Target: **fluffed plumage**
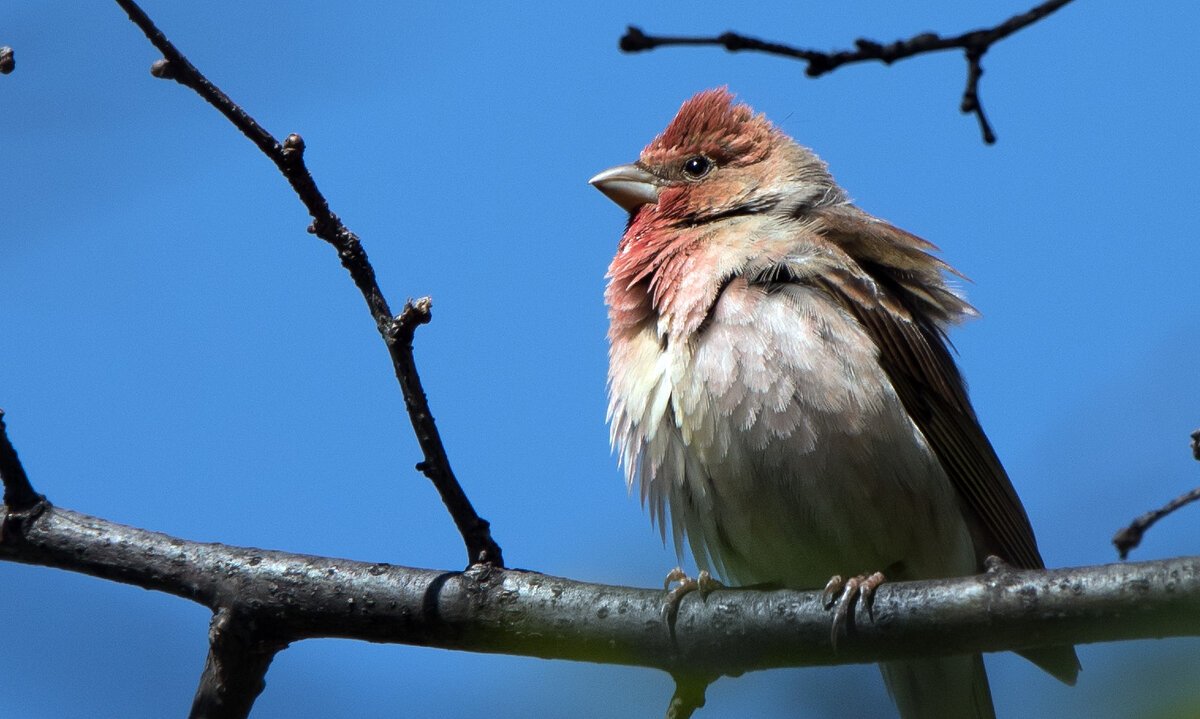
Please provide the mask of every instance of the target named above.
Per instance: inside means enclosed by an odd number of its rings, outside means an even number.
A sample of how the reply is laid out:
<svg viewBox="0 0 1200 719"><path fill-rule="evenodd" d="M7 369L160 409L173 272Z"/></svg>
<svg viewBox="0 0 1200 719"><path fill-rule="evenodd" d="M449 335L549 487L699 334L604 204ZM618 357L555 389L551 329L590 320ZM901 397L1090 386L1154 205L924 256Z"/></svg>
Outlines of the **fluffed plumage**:
<svg viewBox="0 0 1200 719"><path fill-rule="evenodd" d="M1022 569L1043 567L1029 521L1010 482L976 418L943 334L949 325L975 312L945 281L950 267L930 254L934 246L854 207L817 156L720 88L693 96L633 165L615 167L591 182L632 214L608 273L610 434L631 487L636 483L658 526L670 524L677 551L687 542L699 565L733 582L819 589L832 576L882 571L893 581L975 574L991 553ZM981 656L887 663L882 672L903 717L993 717L993 709ZM1030 658L1064 681L1073 682L1079 666L1072 648L1057 647L1030 652Z"/></svg>

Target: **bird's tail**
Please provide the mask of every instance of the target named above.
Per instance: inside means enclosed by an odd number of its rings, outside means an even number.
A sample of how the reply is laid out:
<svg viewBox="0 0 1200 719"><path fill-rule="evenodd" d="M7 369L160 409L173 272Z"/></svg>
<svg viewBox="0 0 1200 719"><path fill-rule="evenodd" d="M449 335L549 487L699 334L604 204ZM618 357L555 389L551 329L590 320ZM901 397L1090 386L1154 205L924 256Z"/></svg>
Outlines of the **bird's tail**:
<svg viewBox="0 0 1200 719"><path fill-rule="evenodd" d="M898 708L902 719L996 719L988 682L981 655L959 655L882 663L880 667L890 695Z"/></svg>
<svg viewBox="0 0 1200 719"><path fill-rule="evenodd" d="M1035 664L1061 681L1069 685L1074 685L1080 670L1080 664L1073 646L1055 646L1053 647L1043 647L1017 652L1022 656Z"/></svg>

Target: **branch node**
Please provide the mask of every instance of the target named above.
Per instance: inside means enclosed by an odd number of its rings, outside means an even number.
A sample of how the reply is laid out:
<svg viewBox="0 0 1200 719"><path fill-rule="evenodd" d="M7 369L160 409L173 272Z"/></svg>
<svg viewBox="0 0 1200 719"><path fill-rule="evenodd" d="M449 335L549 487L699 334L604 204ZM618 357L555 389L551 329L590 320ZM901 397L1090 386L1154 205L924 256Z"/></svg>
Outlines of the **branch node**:
<svg viewBox="0 0 1200 719"><path fill-rule="evenodd" d="M480 550L468 569L480 568L484 572L480 575L482 580L487 579L490 575L491 570L495 568L497 563L489 550L485 548Z"/></svg>
<svg viewBox="0 0 1200 719"><path fill-rule="evenodd" d="M494 577L503 581L503 577L496 571L504 568L494 562L495 558L490 556L487 549L481 549L469 566L463 572L464 576L471 578L477 586L487 585Z"/></svg>
<svg viewBox="0 0 1200 719"><path fill-rule="evenodd" d="M941 41L941 37L937 33L931 32L917 34L905 43L914 51L922 51L936 48L937 44Z"/></svg>
<svg viewBox="0 0 1200 719"><path fill-rule="evenodd" d="M154 77L162 79L177 79L176 65L166 58L160 58L153 63L150 69L150 74Z"/></svg>
<svg viewBox="0 0 1200 719"><path fill-rule="evenodd" d="M303 138L298 133L291 133L285 139L282 145L282 152L285 160L290 163L294 163L300 161L306 148Z"/></svg>
<svg viewBox="0 0 1200 719"><path fill-rule="evenodd" d="M631 53L653 49L655 45L643 32L640 28L631 25L627 27L626 33L619 39L619 48L622 52Z"/></svg>
<svg viewBox="0 0 1200 719"><path fill-rule="evenodd" d="M432 318L432 299L429 295L415 300L411 298L407 300L401 313L393 318L387 329L387 339L394 341L401 341L411 345L416 328L421 325L429 323Z"/></svg>
<svg viewBox="0 0 1200 719"><path fill-rule="evenodd" d="M34 490L20 461L17 453L8 436L4 420L5 412L0 408L0 483L4 484L3 502L9 515L19 516L22 512L31 511L46 501L45 497ZM35 519L40 509L33 515Z"/></svg>
<svg viewBox="0 0 1200 719"><path fill-rule="evenodd" d="M1143 537L1144 531L1148 525L1140 522L1140 518L1129 525L1119 530L1114 535L1111 541L1117 550L1120 559L1123 560L1127 559L1129 553L1139 545Z"/></svg>
<svg viewBox="0 0 1200 719"><path fill-rule="evenodd" d="M978 119L984 143L990 145L996 143L996 137L987 119L979 99L978 88L979 81L984 72L981 63L981 58L988 48L987 44L969 45L965 50L965 54L968 65L968 76L960 107L961 112L965 114L974 113Z"/></svg>
<svg viewBox="0 0 1200 719"><path fill-rule="evenodd" d="M881 53L883 50L883 45L875 41L864 38L859 38L854 40L854 44L859 52L868 53Z"/></svg>
<svg viewBox="0 0 1200 719"><path fill-rule="evenodd" d="M0 519L0 545L9 545L21 539L32 524L48 510L53 506L43 495L38 494L36 502L30 506L23 509L9 509Z"/></svg>
<svg viewBox="0 0 1200 719"><path fill-rule="evenodd" d="M731 52L742 50L754 46L747 42L746 38L734 32L726 32L718 37L717 41L725 47L725 49Z"/></svg>

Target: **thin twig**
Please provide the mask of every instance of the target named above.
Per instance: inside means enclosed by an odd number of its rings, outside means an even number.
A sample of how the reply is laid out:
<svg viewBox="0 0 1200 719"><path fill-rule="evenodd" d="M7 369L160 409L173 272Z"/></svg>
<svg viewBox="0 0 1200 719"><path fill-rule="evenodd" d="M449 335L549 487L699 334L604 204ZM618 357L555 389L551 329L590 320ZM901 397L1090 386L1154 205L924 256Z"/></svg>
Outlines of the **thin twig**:
<svg viewBox="0 0 1200 719"><path fill-rule="evenodd" d="M1139 546L1145 532L1159 520L1192 502L1200 500L1200 486L1175 498L1162 507L1143 514L1115 534L1112 541L1118 551L1120 559L1126 559L1131 550ZM1194 458L1200 462L1200 428L1191 434L1190 446Z"/></svg>
<svg viewBox="0 0 1200 719"><path fill-rule="evenodd" d="M402 389L408 414L424 456L417 466L434 484L464 540L470 564L484 563L497 567L503 567L502 549L491 537L489 523L477 514L454 475L420 382L412 349L412 332L405 328L403 316L393 317L360 241L330 209L303 160L304 142L298 134L291 134L281 144L184 57L133 0L115 0L164 56L150 70L157 77L172 79L192 89L224 115L266 155L273 161L291 185L313 218L309 231L332 245L363 296L389 351L395 372ZM426 306L424 322L429 320Z"/></svg>
<svg viewBox="0 0 1200 719"><path fill-rule="evenodd" d="M1159 520L1186 505L1200 499L1200 488L1195 488L1175 498L1162 507L1143 514L1114 535L1112 542L1116 547L1122 560L1126 559L1131 550L1139 545L1145 532Z"/></svg>
<svg viewBox="0 0 1200 719"><path fill-rule="evenodd" d="M968 65L968 71L967 82L960 106L961 112L976 114L985 144L995 144L996 136L987 119L978 95L978 84L983 72L981 61L982 56L987 47L978 49L968 49L965 53Z"/></svg>
<svg viewBox="0 0 1200 719"><path fill-rule="evenodd" d="M855 39L856 49L828 52L798 48L779 43L770 42L732 32L713 37L675 37L646 35L641 29L630 25L619 43L620 50L630 53L651 50L660 46L681 45L719 45L730 51L756 51L801 60L807 62L806 75L815 78L830 72L843 65L876 60L888 64L917 55L949 49L963 49L968 66L967 83L960 106L962 113L974 113L979 121L984 142L992 145L996 139L987 120L979 99L978 83L982 75L981 58L994 43L1038 21L1064 6L1072 0L1047 0L1026 12L1014 16L994 27L976 30L951 37L943 37L935 33L924 33L885 45L868 39Z"/></svg>

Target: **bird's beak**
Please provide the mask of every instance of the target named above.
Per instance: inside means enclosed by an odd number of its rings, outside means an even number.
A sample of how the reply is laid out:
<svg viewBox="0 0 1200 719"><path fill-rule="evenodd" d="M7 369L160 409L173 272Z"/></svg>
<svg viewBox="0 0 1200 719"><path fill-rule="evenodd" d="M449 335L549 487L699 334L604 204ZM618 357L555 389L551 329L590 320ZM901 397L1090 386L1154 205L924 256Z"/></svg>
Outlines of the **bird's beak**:
<svg viewBox="0 0 1200 719"><path fill-rule="evenodd" d="M645 204L656 204L658 200L659 180L652 174L633 164L615 166L596 175L588 181L609 198L628 212L632 213Z"/></svg>

